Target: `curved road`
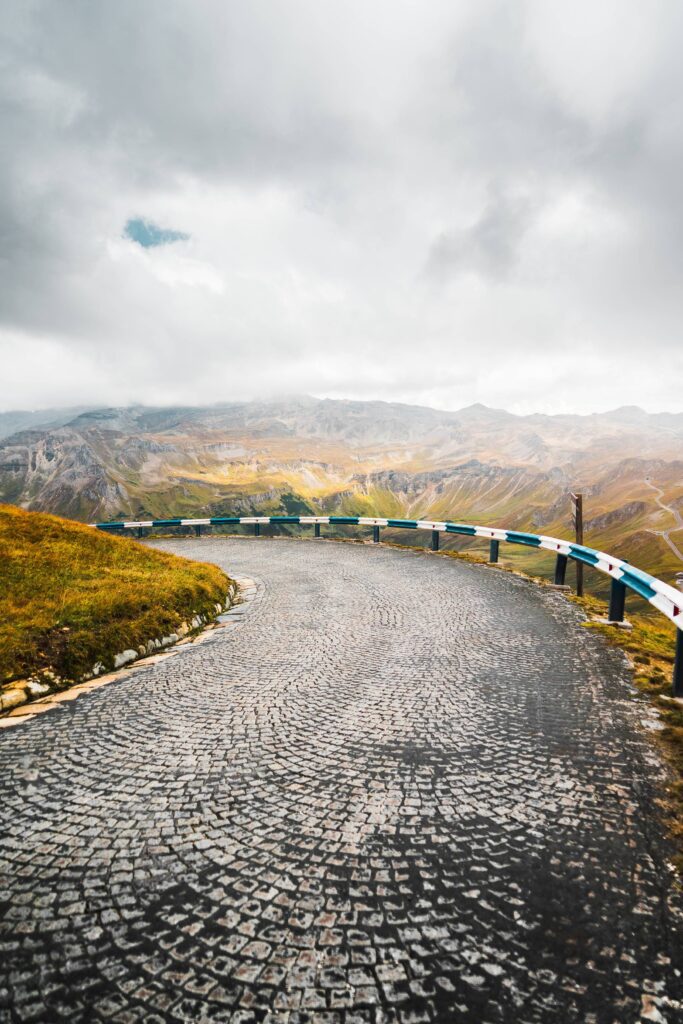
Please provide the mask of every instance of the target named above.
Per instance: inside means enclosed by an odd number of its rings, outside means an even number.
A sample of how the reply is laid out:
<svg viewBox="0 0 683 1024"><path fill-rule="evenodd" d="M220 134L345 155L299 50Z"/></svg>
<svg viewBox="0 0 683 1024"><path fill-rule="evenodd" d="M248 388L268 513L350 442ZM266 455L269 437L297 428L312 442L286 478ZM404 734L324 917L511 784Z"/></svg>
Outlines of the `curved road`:
<svg viewBox="0 0 683 1024"><path fill-rule="evenodd" d="M558 595L505 573L440 557L351 544L206 538L158 545L258 579L256 598L208 640L0 733L2 784L0 866L2 911L0 1019L10 1021L146 1021L418 1024L422 1021L615 1023L681 1019L681 899L674 891L653 803L662 772L641 724L647 712L626 685L623 656L580 627L578 612Z"/></svg>

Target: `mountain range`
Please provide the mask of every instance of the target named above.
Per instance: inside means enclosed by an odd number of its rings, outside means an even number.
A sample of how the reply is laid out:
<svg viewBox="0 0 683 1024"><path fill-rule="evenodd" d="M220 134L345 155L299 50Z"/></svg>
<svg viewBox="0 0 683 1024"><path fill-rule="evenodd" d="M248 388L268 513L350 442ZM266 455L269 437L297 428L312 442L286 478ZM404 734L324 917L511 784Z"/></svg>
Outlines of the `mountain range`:
<svg viewBox="0 0 683 1024"><path fill-rule="evenodd" d="M271 401L232 402L208 407L149 407L54 409L41 413L0 413L0 500L81 520L227 514L328 513L444 518L570 536L569 491L584 492L586 543L610 551L672 582L683 568L683 414L650 414L632 406L594 415L517 415L478 404L453 412L395 403L336 400L297 396Z"/></svg>

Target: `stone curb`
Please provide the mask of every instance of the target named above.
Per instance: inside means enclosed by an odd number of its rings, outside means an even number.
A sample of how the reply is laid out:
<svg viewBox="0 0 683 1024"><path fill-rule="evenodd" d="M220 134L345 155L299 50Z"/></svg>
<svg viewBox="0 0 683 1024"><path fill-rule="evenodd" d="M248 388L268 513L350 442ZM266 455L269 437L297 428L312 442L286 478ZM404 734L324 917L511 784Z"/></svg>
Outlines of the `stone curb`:
<svg viewBox="0 0 683 1024"><path fill-rule="evenodd" d="M64 686L60 677L48 670L35 677L10 683L0 695L0 729L47 710L51 706L64 700L73 699L81 693L129 675L130 671L119 671L135 662L149 665L167 656L168 649L195 643L209 631L225 620L256 593L256 585L253 580L241 577L232 580L224 605L215 604L215 616L197 615L188 622L183 622L175 633L148 641L135 649L129 649L114 655L114 671L102 676L105 666L99 661L93 666L92 671L81 678L78 682Z"/></svg>

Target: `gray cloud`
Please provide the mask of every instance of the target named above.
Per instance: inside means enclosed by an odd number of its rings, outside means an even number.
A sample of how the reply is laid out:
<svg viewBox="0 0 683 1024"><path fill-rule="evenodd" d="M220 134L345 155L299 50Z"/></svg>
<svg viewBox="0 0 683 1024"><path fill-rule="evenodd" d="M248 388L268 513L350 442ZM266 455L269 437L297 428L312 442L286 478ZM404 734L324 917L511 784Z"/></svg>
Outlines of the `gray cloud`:
<svg viewBox="0 0 683 1024"><path fill-rule="evenodd" d="M493 194L479 214L477 220L467 227L450 233L444 232L437 237L429 253L426 270L429 276L441 281L451 275L464 272L471 272L497 279L505 277L513 270L521 242L533 215L532 203L529 197L513 197Z"/></svg>
<svg viewBox="0 0 683 1024"><path fill-rule="evenodd" d="M9 0L0 32L0 120L4 150L0 172L0 408L99 401L212 401L283 390L424 402L452 407L478 400L515 409L602 408L626 402L681 410L683 210L678 191L683 142L680 119L682 12L669 0L563 4L556 0L432 2L428 5L291 0L245 5L223 0L134 2ZM142 248L123 236L126 223L137 218L189 236L181 244Z"/></svg>

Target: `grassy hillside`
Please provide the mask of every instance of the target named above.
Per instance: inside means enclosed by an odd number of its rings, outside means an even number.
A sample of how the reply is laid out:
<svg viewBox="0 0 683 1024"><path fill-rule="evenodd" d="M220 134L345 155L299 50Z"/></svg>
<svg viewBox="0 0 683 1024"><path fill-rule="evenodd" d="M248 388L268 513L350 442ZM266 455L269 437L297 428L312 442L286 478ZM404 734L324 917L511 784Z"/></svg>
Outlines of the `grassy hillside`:
<svg viewBox="0 0 683 1024"><path fill-rule="evenodd" d="M131 539L110 537L88 527L53 516L0 505L0 685L50 669L66 681L77 680L98 661L112 668L114 655L168 634L197 614L214 614L216 603L224 603L231 581L217 568L146 548Z"/></svg>

